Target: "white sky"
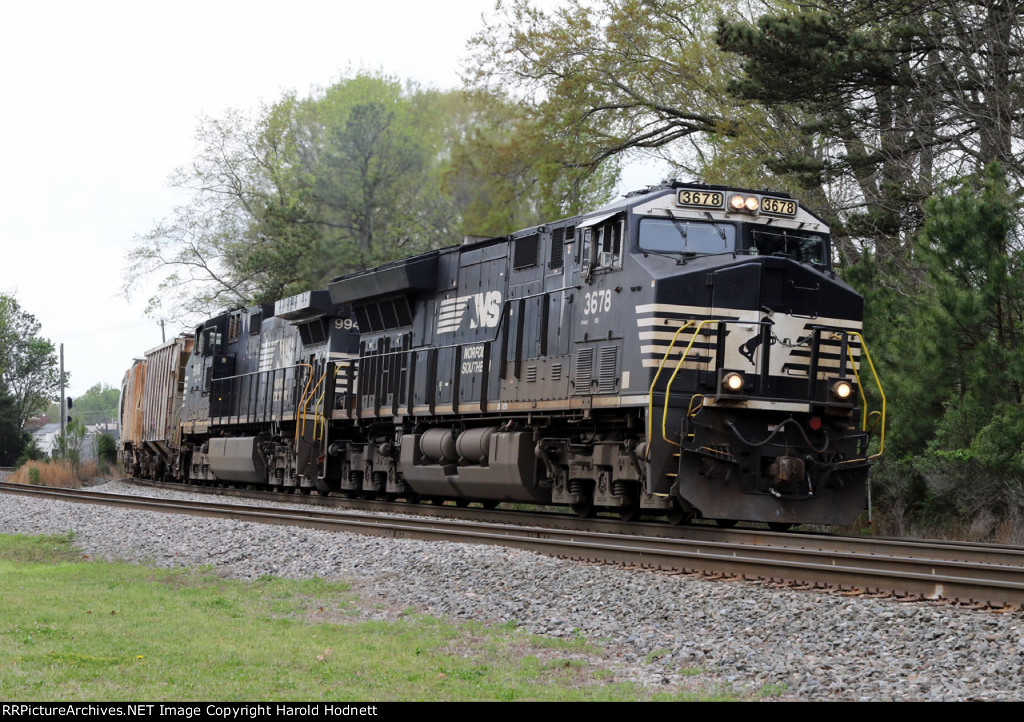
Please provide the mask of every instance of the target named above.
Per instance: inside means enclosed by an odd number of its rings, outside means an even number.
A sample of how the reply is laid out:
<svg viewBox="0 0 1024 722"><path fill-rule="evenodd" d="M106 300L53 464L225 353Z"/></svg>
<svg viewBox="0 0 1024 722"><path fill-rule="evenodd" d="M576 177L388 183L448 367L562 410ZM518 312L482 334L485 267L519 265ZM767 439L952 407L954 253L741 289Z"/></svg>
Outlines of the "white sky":
<svg viewBox="0 0 1024 722"><path fill-rule="evenodd" d="M369 68L439 88L457 87L468 38L482 26L480 14L491 11L492 0L390 0L378 3L350 0L177 0L173 3L106 0L39 0L6 4L0 35L0 63L5 101L0 117L0 135L4 143L0 173L0 291L14 293L22 306L42 323L41 335L65 347L65 369L71 372L71 397L102 381L117 388L132 359L161 341L159 324L142 315L148 293L137 293L129 302L120 295L125 254L135 236L146 232L184 198L173 194L165 182L173 168L187 164L195 151L193 135L200 115L221 116L228 107L250 108L277 100L285 89L307 90L332 83L347 69Z"/></svg>

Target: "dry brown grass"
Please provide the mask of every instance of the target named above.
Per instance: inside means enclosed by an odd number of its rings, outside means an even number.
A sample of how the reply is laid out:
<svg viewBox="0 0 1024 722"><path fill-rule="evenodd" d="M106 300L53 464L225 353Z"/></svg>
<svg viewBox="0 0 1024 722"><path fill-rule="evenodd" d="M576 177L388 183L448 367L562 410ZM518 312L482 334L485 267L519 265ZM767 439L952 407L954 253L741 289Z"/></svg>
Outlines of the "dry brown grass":
<svg viewBox="0 0 1024 722"><path fill-rule="evenodd" d="M101 475L95 462L89 461L81 464L77 472L69 460L59 460L57 461L28 461L20 467L9 477L9 481L28 485L38 485L65 488L80 488L84 482Z"/></svg>
<svg viewBox="0 0 1024 722"><path fill-rule="evenodd" d="M1015 510L1001 516L983 510L967 520L956 520L945 518L937 520L915 519L904 513L894 513L890 510L875 512L872 533L877 536L930 539L1024 546L1024 514Z"/></svg>

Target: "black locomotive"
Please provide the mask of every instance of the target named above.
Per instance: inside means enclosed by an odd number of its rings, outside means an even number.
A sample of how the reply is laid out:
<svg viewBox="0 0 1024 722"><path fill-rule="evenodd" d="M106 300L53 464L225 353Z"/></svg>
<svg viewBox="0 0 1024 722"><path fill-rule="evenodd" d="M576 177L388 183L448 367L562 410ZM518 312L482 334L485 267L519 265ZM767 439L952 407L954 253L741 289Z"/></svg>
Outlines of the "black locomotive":
<svg viewBox="0 0 1024 722"><path fill-rule="evenodd" d="M861 336L863 300L833 273L828 225L785 194L678 183L645 189L591 213L494 238L480 239L338 278L322 289L213 318L186 336L153 350L128 373L123 404L124 464L139 475L167 476L198 483L245 483L294 490L496 505L501 502L570 505L580 516L611 509L625 518L659 512L678 522L696 516L730 522L849 524L865 507L872 430L885 437L881 413L866 414L862 387L874 378Z"/></svg>

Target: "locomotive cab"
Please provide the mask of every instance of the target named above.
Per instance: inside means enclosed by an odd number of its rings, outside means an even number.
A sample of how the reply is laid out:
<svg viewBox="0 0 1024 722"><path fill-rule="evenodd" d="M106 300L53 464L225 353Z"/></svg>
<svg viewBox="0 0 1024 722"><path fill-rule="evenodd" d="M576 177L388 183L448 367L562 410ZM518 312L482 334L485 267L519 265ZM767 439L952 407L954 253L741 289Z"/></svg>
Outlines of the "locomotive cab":
<svg viewBox="0 0 1024 722"><path fill-rule="evenodd" d="M651 302L636 304L638 338L651 392L647 409L646 490L652 495L671 498L678 511L717 519L761 521L779 525L799 523L848 524L865 508L869 434L857 411L861 401L862 299L831 272L830 236L826 224L784 195L685 185L634 205L636 238L634 257L651 276Z"/></svg>

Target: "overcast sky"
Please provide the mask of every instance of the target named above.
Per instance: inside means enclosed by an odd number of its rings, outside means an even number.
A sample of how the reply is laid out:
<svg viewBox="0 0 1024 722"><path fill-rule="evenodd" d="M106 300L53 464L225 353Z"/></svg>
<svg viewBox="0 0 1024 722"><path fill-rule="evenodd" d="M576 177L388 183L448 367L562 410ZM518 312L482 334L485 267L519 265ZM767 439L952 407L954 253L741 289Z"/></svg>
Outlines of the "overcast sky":
<svg viewBox="0 0 1024 722"><path fill-rule="evenodd" d="M23 307L42 322L41 335L65 347L65 366L72 376L70 396L101 382L117 387L132 359L161 341L159 324L144 317L145 291L127 300L120 295L126 252L135 236L146 232L182 198L167 188L167 177L175 167L187 164L195 152L194 133L200 116L220 116L228 108L251 108L277 100L287 88L306 93L311 87L328 85L348 70L367 68L439 88L457 87L469 37L482 27L481 14L491 10L493 0L390 0L378 3L348 0L178 0L174 2L37 0L6 5L0 39L5 101L0 123L4 145L0 175L0 291L14 293Z"/></svg>

